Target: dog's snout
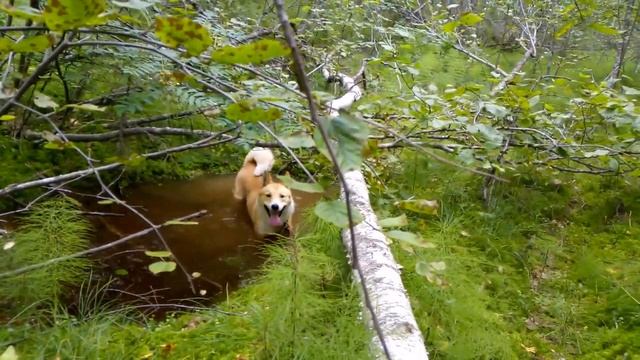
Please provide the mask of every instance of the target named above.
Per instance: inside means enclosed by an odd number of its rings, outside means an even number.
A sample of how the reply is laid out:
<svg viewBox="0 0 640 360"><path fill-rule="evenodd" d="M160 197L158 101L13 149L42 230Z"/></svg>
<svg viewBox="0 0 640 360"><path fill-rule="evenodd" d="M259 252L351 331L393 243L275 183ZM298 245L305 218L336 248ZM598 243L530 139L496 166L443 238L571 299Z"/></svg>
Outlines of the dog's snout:
<svg viewBox="0 0 640 360"><path fill-rule="evenodd" d="M273 210L277 210L279 209L279 205L277 204L271 204L271 209Z"/></svg>

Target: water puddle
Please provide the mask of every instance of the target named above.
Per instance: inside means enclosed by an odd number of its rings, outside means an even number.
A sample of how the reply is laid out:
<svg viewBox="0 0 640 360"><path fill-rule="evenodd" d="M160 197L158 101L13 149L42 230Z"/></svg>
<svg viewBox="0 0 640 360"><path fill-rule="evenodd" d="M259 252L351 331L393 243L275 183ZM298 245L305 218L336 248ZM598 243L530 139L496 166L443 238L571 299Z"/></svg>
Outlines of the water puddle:
<svg viewBox="0 0 640 360"><path fill-rule="evenodd" d="M205 303L225 298L227 294L242 285L264 261L263 245L266 241L256 239L245 207L231 196L235 175L205 176L186 181L178 181L132 187L125 190L124 199L128 204L134 206L149 219L157 224L205 209L209 213L197 220L199 225L168 226L160 230L173 252L173 256L183 264L189 273L201 273L194 281L197 294L193 293L184 275L179 269L155 275L149 271L148 265L160 259L144 255L147 250L164 250L160 240L153 233L99 253L94 258L115 281L109 285L109 292L122 301L134 301L152 312L167 310L166 305L155 306L155 304L184 304ZM115 204L99 205L96 198L85 204L91 210L112 214L105 216L91 216L95 226L94 244L98 245L110 242L132 233L148 228L147 224L123 207ZM321 195L293 191L297 209L294 221L299 224L301 212L317 201Z"/></svg>

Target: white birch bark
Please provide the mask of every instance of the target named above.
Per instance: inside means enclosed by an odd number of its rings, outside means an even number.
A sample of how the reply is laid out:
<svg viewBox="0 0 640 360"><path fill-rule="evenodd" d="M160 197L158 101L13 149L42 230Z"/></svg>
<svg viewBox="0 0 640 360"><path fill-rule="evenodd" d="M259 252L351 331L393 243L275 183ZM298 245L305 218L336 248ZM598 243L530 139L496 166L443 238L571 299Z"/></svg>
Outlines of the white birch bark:
<svg viewBox="0 0 640 360"><path fill-rule="evenodd" d="M349 192L352 206L363 215L364 221L354 227L356 249L358 257L358 265L361 270L362 280L357 271L353 272L354 280L360 284L364 283L390 356L392 360L428 360L428 355L421 332L416 323L408 297L400 276L400 269L393 256L370 203L367 184L361 171L356 170L344 173ZM353 78L342 74L337 74L346 92L342 97L326 103L330 110L330 117L338 116L339 110L349 107L362 96L362 91ZM349 228L342 231L342 238L349 260L353 259L353 252ZM379 338L375 335L372 341L376 359L384 359L384 354ZM373 330L372 320L367 308L362 306L369 327ZM323 69L324 78L330 78L329 71ZM344 199L344 188L341 195Z"/></svg>

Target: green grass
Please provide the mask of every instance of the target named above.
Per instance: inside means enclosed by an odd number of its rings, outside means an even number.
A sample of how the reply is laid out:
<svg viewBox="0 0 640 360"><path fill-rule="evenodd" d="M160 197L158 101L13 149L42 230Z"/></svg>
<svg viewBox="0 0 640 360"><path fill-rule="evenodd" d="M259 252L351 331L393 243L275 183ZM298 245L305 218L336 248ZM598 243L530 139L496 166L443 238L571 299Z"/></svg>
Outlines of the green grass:
<svg viewBox="0 0 640 360"><path fill-rule="evenodd" d="M423 160L405 157L404 176L391 177L386 185L396 191L380 191L374 200L385 209L384 215L396 215L400 212L390 206L393 201L410 197L436 199L441 202L441 214L435 218L410 214L410 230L417 232L437 247L408 252L397 244L393 247L397 258L405 268L403 279L410 295L416 316L434 359L489 359L526 358L530 356L600 359L640 358L640 344L637 340L640 317L640 305L637 301L640 290L640 264L636 261L640 247L636 241L640 233L631 216L640 210L640 195L637 179L562 176L558 174L525 173L496 188L496 208L485 209L480 198L482 180L477 177ZM446 269L439 276L443 284L434 283L414 271L416 261L445 261Z"/></svg>
<svg viewBox="0 0 640 360"><path fill-rule="evenodd" d="M351 359L367 359L370 338L360 318L360 306L357 289L352 286L349 270L345 264L338 230L318 220L311 220L307 234L297 239L296 245L282 241L267 247L269 260L253 283L233 294L218 308L238 315L225 314L215 310L174 316L162 322L142 321L123 311L109 314L109 307L98 311L85 311L83 317L72 316L62 311L55 312L47 322L24 323L18 318L0 333L0 345L15 342L18 353L22 358L105 359L138 359L142 357L185 359L343 359L346 354ZM98 292L85 294L87 305Z"/></svg>
<svg viewBox="0 0 640 360"><path fill-rule="evenodd" d="M81 216L75 203L65 198L55 198L36 205L21 222L19 231L10 234L5 241L14 243L13 247L0 253L0 272L12 270L83 250L87 248L90 227L88 221ZM37 309L54 307L64 298L66 290L81 283L90 267L90 262L83 258L72 259L16 276L0 279L0 303L10 310L21 311L28 308Z"/></svg>

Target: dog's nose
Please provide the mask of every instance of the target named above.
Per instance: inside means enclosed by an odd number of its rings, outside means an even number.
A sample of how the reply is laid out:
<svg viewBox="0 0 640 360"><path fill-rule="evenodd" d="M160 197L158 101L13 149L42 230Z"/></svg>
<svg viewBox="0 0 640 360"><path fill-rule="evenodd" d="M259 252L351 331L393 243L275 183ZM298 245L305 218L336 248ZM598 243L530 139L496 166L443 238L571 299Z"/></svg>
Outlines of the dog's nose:
<svg viewBox="0 0 640 360"><path fill-rule="evenodd" d="M279 205L277 204L272 204L271 207L272 210L277 210L279 209Z"/></svg>

